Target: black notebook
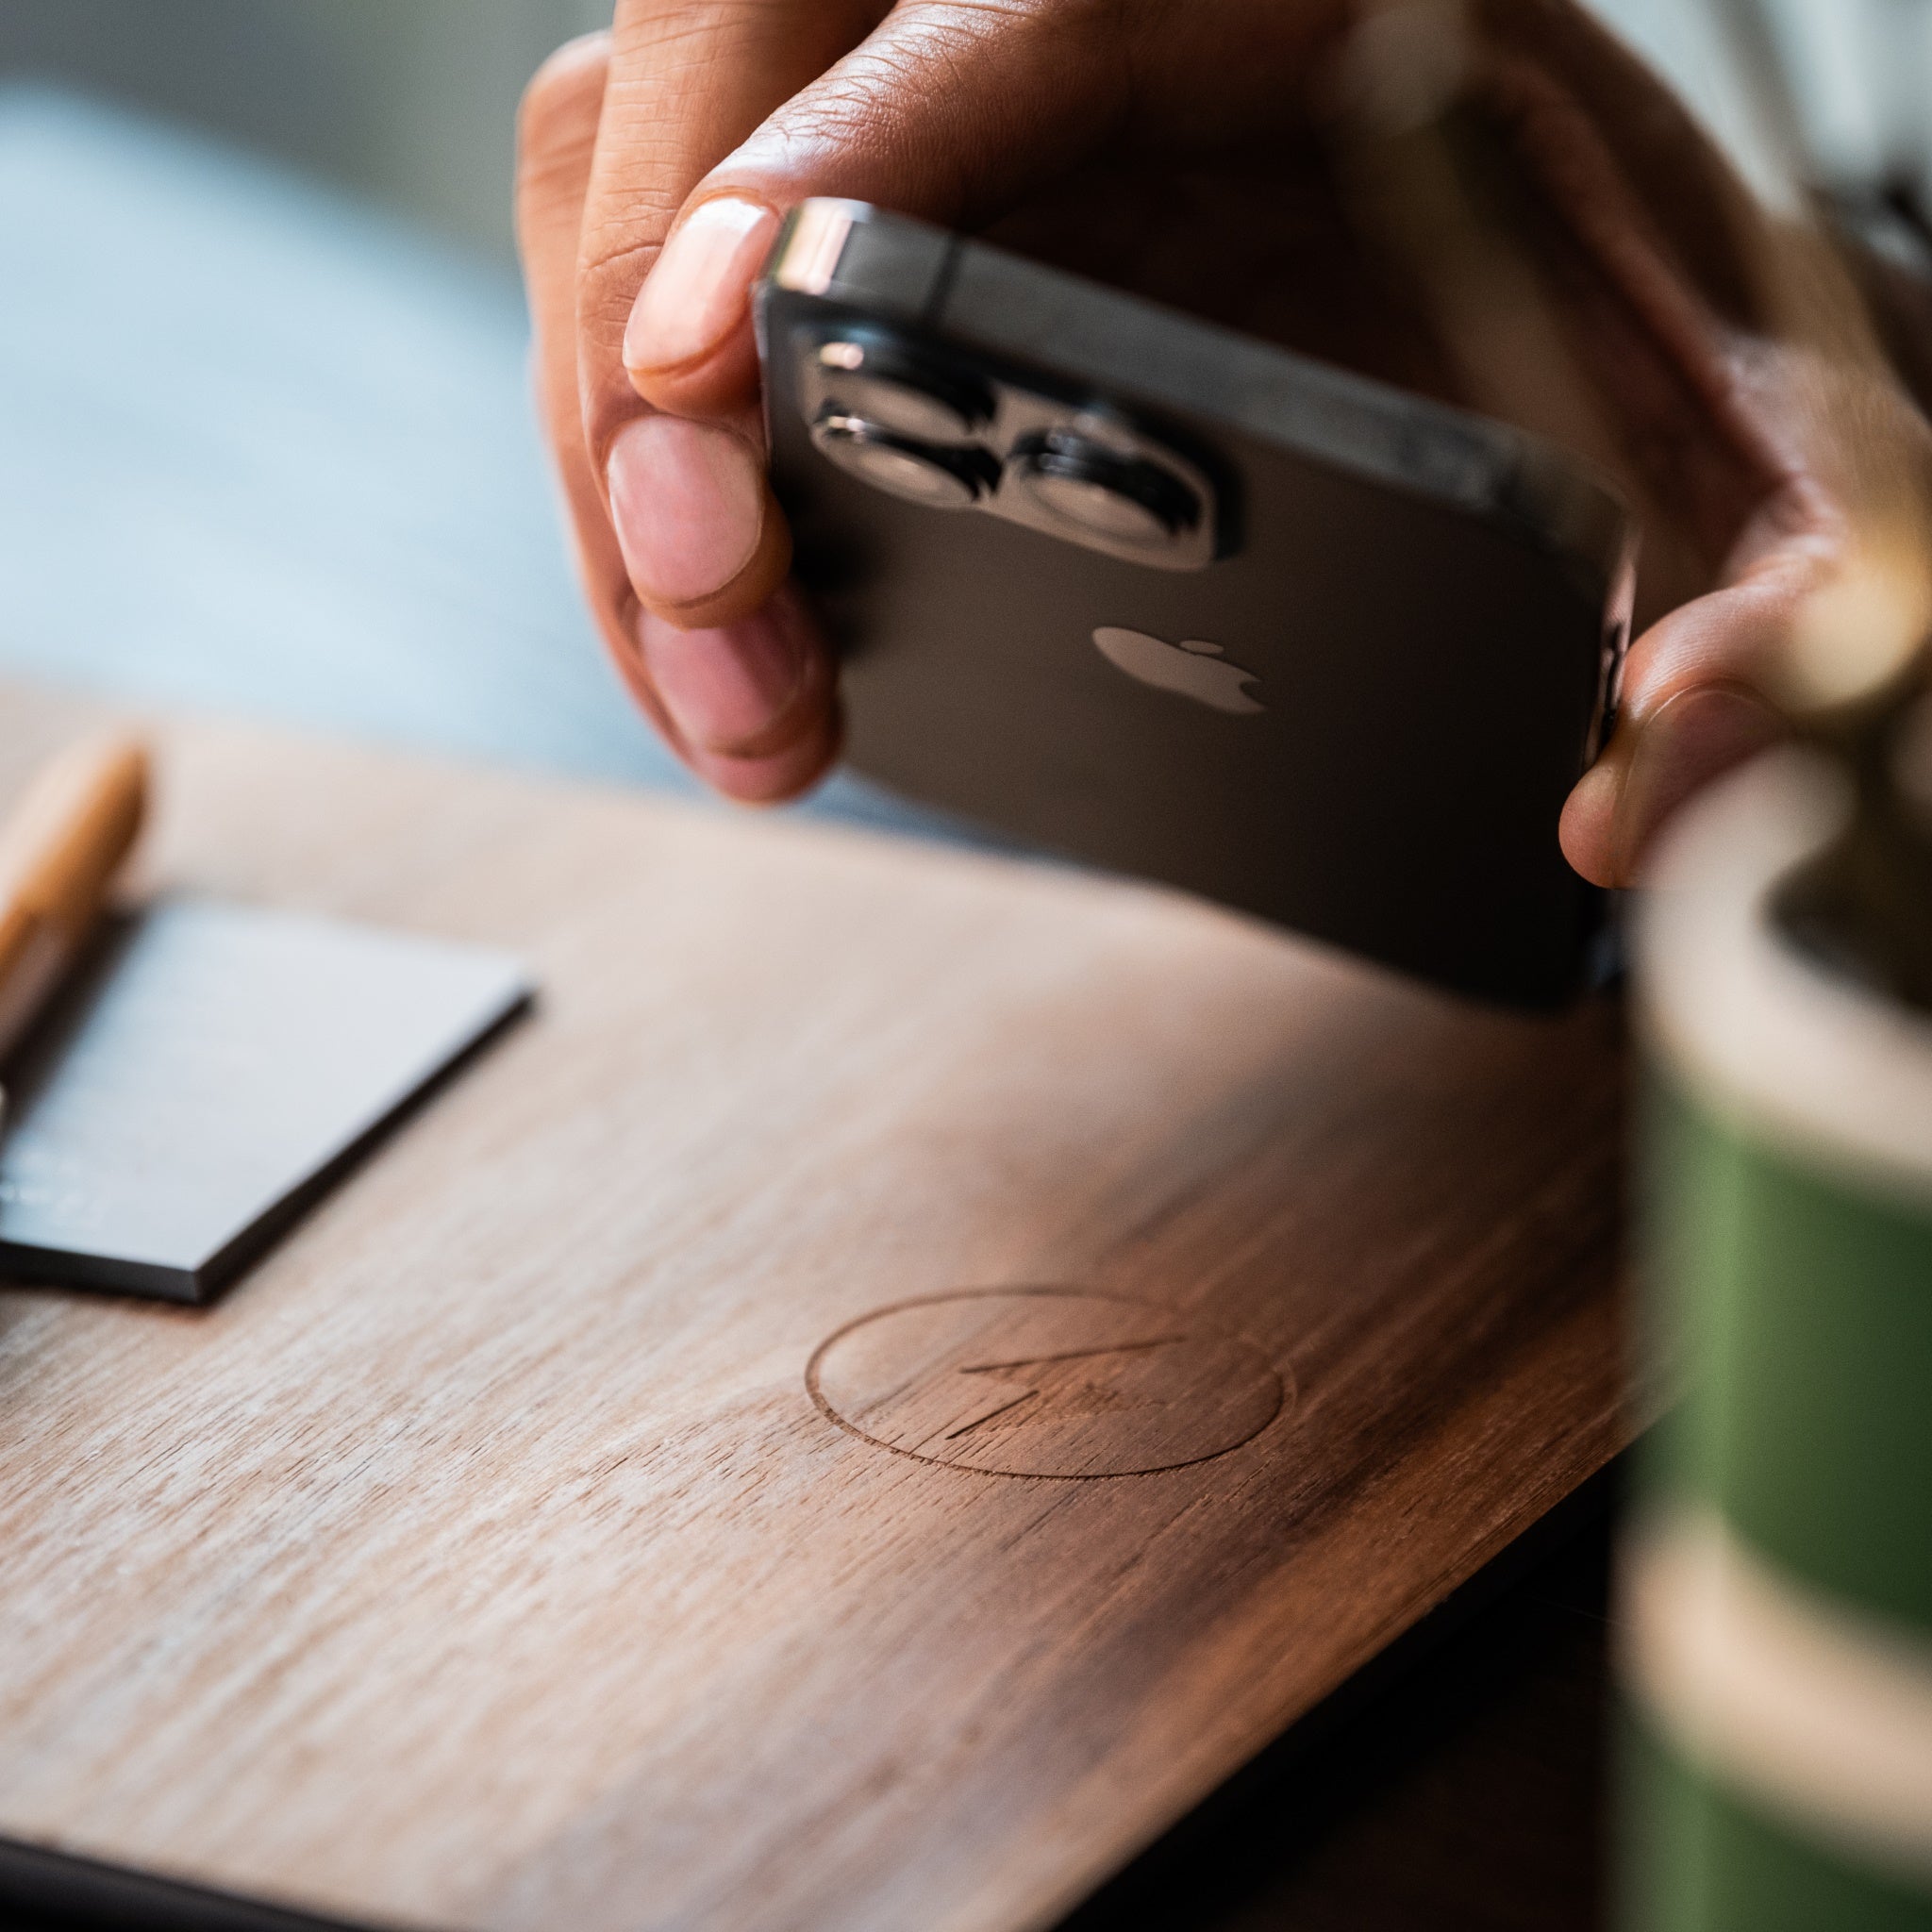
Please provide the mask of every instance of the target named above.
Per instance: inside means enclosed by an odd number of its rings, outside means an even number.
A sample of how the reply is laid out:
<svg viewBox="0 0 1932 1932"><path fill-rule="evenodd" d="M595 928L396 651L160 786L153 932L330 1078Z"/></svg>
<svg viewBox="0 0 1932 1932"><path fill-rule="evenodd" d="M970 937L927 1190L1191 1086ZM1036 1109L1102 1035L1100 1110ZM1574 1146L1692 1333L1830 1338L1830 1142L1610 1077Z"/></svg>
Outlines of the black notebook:
<svg viewBox="0 0 1932 1932"><path fill-rule="evenodd" d="M499 953L308 916L182 899L120 922L6 1071L8 1104L0 1145L0 1276L17 1281L69 1284L200 1302L226 1284L432 1085L529 1003L531 985L518 962Z"/></svg>

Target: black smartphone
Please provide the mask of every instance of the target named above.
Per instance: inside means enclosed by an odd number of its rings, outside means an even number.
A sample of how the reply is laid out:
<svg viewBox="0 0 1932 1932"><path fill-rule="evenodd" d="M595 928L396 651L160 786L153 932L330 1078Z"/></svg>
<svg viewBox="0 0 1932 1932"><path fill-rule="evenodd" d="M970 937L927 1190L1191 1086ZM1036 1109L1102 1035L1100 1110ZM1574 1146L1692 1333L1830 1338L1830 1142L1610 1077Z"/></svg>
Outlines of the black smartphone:
<svg viewBox="0 0 1932 1932"><path fill-rule="evenodd" d="M789 216L756 294L774 488L793 525L798 572L842 651L850 767L898 791L1087 862L1174 884L1465 992L1517 1004L1557 1005L1580 986L1603 906L1557 849L1558 810L1608 727L1629 615L1631 527L1614 494L1574 461L1527 436L865 204L818 198Z"/></svg>

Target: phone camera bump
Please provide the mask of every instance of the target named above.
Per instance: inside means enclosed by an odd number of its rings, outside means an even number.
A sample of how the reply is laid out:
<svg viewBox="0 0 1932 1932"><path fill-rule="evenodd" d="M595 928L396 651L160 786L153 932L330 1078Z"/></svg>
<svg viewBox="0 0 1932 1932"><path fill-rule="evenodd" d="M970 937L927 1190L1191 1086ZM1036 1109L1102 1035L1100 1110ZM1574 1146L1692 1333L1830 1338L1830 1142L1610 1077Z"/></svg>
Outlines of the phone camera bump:
<svg viewBox="0 0 1932 1932"><path fill-rule="evenodd" d="M1009 484L1053 516L1107 544L1151 550L1162 549L1199 525L1203 508L1196 491L1172 471L1156 462L1114 451L1088 438L1057 432L1024 441L1015 447L1006 474Z"/></svg>
<svg viewBox="0 0 1932 1932"><path fill-rule="evenodd" d="M848 412L833 403L823 411L811 429L814 443L832 462L881 491L931 508L965 508L973 506L997 483L997 466L988 452L976 446L948 446L925 442L881 423Z"/></svg>
<svg viewBox="0 0 1932 1932"><path fill-rule="evenodd" d="M815 357L823 391L845 412L899 434L931 443L969 441L993 415L994 400L991 386L971 372L955 368L899 341L855 334L836 336L818 344Z"/></svg>

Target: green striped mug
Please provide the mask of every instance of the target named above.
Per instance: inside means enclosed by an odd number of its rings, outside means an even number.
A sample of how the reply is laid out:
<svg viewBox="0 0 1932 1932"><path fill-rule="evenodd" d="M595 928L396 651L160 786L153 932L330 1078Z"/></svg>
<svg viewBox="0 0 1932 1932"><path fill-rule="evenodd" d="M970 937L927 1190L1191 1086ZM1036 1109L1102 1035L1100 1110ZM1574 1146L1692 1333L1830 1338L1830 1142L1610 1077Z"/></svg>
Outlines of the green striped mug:
<svg viewBox="0 0 1932 1932"><path fill-rule="evenodd" d="M1682 1394L1653 1438L1624 1556L1623 1674L1628 1739L1624 1922L1630 1932L1856 1932L1932 1927L1932 1017L1870 992L1813 959L1785 934L1775 912L1778 886L1841 824L1848 793L1821 760L1784 751L1758 760L1690 810L1665 853L1640 927L1637 981L1649 1071L1643 1156L1648 1368Z"/></svg>

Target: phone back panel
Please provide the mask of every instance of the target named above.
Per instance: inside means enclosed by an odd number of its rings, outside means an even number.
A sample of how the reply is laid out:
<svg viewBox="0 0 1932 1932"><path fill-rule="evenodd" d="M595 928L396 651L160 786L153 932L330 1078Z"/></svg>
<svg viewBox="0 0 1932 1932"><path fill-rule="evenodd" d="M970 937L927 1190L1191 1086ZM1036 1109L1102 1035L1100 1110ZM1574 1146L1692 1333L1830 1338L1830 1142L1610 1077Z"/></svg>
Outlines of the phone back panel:
<svg viewBox="0 0 1932 1932"><path fill-rule="evenodd" d="M947 238L936 271L930 229L856 225L863 248L814 293L768 279L760 303L774 487L793 521L799 571L843 651L849 763L890 786L1083 860L1174 884L1471 993L1534 1004L1557 1003L1577 988L1599 900L1560 857L1557 817L1601 725L1609 663L1605 639L1624 541L1616 508L1499 431L1013 258ZM831 463L811 441L791 346L837 320L878 320L1008 376L1104 400L1213 468L1229 525L1227 553L1200 570L1153 569L988 515L930 508L885 493ZM1095 632L1140 632L1142 654L1191 642L1253 677L1237 689L1259 708L1230 711L1126 673L1096 645Z"/></svg>

